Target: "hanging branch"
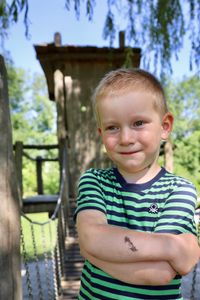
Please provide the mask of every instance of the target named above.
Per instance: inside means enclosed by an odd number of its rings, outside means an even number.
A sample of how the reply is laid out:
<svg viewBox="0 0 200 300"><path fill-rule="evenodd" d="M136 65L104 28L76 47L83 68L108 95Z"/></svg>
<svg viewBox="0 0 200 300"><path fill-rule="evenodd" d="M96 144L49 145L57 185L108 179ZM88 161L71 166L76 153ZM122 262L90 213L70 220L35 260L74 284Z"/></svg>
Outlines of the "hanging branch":
<svg viewBox="0 0 200 300"><path fill-rule="evenodd" d="M24 19L23 19L25 27L25 35L28 39L29 35L29 22L28 17L29 5L28 0L14 0L10 3L12 4L8 4L6 0L1 0L0 9L0 27L1 31L0 32L0 36L2 36L6 35L6 31L7 31L10 25L10 24L19 22L18 21L19 16L23 11L24 13Z"/></svg>
<svg viewBox="0 0 200 300"><path fill-rule="evenodd" d="M200 0L175 0L171 1L157 0L153 1L139 0L107 0L107 13L105 17L105 22L103 28L103 38L110 40L111 47L116 37L116 31L123 30L126 22L126 35L129 45L127 46L132 46L141 47L143 51L143 57L146 61L147 68L151 58L151 65L153 57L153 64L156 70L158 62L162 67L162 71L171 71L171 59L174 54L177 59L180 51L183 45L184 38L187 34L191 42L190 62L191 68L195 65L198 69L200 65L199 57L200 57ZM7 0L1 0L0 7L0 36L5 36L10 25L17 22L20 14L24 14L25 34L28 38L29 28L28 14L29 10L29 0L12 0L10 5ZM97 1L93 0L63 0L67 10L73 10L78 20L80 16L81 5L85 6L86 16L90 22L94 17L95 6ZM115 8L120 7L120 9Z"/></svg>

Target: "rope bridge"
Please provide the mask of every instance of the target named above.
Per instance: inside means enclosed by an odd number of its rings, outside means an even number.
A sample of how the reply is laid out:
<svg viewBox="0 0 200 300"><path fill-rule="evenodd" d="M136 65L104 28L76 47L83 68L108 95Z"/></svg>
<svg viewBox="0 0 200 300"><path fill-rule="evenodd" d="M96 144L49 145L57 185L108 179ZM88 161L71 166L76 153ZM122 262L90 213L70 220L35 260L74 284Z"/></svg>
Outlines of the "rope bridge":
<svg viewBox="0 0 200 300"><path fill-rule="evenodd" d="M60 190L58 195L43 195L42 163L46 161L58 161L57 157L53 159L33 158L23 150L26 149L49 150L57 147L56 145L36 146L24 145L18 141L14 146L16 162L18 166L18 177L22 181L22 157L24 156L36 163L37 189L39 195L23 199L21 214L22 223L21 230L21 251L23 264L22 268L23 288L23 299L38 300L72 299L76 299L79 286L79 281L80 273L82 268L83 260L80 256L75 229L72 223L72 216L75 205L74 200L69 198L67 168L67 142L63 141L62 149L61 178ZM45 220L37 220L35 216L39 216L35 212L43 212L42 216ZM18 182L22 190L23 182ZM27 254L31 251L32 253L31 259ZM27 249L27 244L31 245L31 249Z"/></svg>

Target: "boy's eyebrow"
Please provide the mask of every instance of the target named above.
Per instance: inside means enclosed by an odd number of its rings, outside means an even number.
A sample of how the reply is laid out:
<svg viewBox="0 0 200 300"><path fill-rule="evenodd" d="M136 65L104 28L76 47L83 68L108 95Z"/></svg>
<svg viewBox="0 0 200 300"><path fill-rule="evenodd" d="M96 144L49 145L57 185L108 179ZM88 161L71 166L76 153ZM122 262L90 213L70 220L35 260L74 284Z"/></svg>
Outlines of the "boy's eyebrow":
<svg viewBox="0 0 200 300"><path fill-rule="evenodd" d="M104 126L112 125L118 123L118 121L111 120L109 121L102 122L100 123Z"/></svg>
<svg viewBox="0 0 200 300"><path fill-rule="evenodd" d="M148 119L146 118L150 119L150 118L149 114L145 113L135 113L129 117L132 117L130 118L137 119L145 119L143 118ZM115 123L119 122L119 119L117 118L115 119L109 119L102 121L102 124Z"/></svg>

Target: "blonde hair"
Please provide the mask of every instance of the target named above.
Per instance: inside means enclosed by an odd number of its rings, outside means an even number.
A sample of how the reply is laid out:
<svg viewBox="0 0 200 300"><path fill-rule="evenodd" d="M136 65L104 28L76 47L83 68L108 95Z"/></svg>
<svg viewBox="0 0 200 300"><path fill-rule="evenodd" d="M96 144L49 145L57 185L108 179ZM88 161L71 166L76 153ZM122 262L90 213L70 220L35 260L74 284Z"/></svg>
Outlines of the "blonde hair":
<svg viewBox="0 0 200 300"><path fill-rule="evenodd" d="M124 68L112 71L105 75L99 83L94 92L92 97L93 107L97 121L98 123L99 119L97 107L97 103L103 98L110 96L114 96L118 95L123 92L132 91L141 91L146 92L151 94L155 100L154 105L158 112L162 115L168 112L168 109L164 90L161 84L155 76L145 70L132 68L128 69L122 69Z"/></svg>

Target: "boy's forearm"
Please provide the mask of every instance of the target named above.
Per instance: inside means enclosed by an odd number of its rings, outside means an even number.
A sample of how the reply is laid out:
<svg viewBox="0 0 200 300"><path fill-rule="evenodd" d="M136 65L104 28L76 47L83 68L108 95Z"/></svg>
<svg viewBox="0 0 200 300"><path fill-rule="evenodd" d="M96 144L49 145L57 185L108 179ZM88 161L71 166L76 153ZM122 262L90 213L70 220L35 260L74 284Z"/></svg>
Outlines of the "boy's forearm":
<svg viewBox="0 0 200 300"><path fill-rule="evenodd" d="M81 252L84 257L88 260L94 265L113 277L119 280L130 284L145 285L166 285L175 277L176 273L173 269L168 262L163 262L165 261L160 262L154 261L156 262L147 262L125 263L120 263L106 262L98 259L88 254L86 251L82 250Z"/></svg>
<svg viewBox="0 0 200 300"><path fill-rule="evenodd" d="M171 259L169 261L172 266L180 275L184 275L188 274L199 260L200 258L200 249L199 247L197 238L193 234L185 233L186 234L172 235L172 239L174 240L173 245L173 250Z"/></svg>
<svg viewBox="0 0 200 300"><path fill-rule="evenodd" d="M198 246L197 239L191 234L183 234L177 235L162 233L152 233L140 232L116 226L108 225L104 214L91 211L92 212L80 213L77 218L77 226L80 246L90 255L103 261L121 263L141 262L150 261L168 261L176 272L183 275L187 274L197 262L200 255L200 250Z"/></svg>
<svg viewBox="0 0 200 300"><path fill-rule="evenodd" d="M171 235L165 234L155 234L140 232L135 231L105 224L94 225L88 226L87 230L84 230L84 234L79 234L80 243L87 252L94 257L101 260L111 262L125 263L143 261L169 261L172 257L172 253Z"/></svg>

